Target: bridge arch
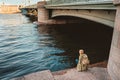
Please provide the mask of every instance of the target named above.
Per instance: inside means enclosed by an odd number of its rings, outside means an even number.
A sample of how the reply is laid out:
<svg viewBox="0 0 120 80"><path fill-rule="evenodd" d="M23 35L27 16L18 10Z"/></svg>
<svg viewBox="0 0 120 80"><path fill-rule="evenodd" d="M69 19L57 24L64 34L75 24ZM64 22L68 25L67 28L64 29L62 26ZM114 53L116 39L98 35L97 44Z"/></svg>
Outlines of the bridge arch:
<svg viewBox="0 0 120 80"><path fill-rule="evenodd" d="M109 26L113 28L114 25L115 11L110 11L110 12L102 10L53 10L52 13L52 17L51 15L52 18L60 16L70 16L77 17L85 19L99 23Z"/></svg>

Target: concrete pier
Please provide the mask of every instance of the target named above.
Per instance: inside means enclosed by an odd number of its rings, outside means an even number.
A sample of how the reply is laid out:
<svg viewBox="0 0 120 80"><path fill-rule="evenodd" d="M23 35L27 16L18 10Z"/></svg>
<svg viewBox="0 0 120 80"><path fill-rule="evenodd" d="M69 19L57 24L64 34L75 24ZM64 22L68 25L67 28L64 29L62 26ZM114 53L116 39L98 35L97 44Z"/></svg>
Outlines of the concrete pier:
<svg viewBox="0 0 120 80"><path fill-rule="evenodd" d="M40 2L39 1L37 5L38 11L38 22L42 23L46 23L47 22L49 18L49 14L47 9L45 9L44 5L46 5L46 2L44 1Z"/></svg>
<svg viewBox="0 0 120 80"><path fill-rule="evenodd" d="M114 4L116 5L117 9L115 22L113 35L111 47L109 59L108 66L108 71L112 79L113 80L120 80L120 0L114 0Z"/></svg>
<svg viewBox="0 0 120 80"><path fill-rule="evenodd" d="M42 1L37 3L38 13L38 23L41 24L65 24L65 21L63 20L58 20L60 21L54 20L49 18L49 14L50 14L48 10L47 9L46 10L44 6L46 5L46 1Z"/></svg>

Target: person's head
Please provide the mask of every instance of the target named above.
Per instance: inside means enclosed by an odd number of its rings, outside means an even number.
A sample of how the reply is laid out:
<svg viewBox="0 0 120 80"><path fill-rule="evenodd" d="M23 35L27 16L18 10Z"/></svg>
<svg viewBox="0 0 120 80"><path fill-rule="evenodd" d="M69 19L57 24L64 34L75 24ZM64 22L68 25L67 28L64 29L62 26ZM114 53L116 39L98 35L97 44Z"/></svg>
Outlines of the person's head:
<svg viewBox="0 0 120 80"><path fill-rule="evenodd" d="M84 54L84 50L82 49L80 49L79 52L79 54Z"/></svg>

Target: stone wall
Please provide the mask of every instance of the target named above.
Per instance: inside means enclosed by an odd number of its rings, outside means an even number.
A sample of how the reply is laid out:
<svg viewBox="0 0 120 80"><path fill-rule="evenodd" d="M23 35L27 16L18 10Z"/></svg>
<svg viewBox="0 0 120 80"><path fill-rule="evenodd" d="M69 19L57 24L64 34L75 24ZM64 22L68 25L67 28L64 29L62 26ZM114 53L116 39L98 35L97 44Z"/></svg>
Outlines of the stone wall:
<svg viewBox="0 0 120 80"><path fill-rule="evenodd" d="M115 22L113 36L111 47L109 59L108 66L108 71L110 75L112 80L120 80L120 0L115 0L114 2L117 7L116 17Z"/></svg>

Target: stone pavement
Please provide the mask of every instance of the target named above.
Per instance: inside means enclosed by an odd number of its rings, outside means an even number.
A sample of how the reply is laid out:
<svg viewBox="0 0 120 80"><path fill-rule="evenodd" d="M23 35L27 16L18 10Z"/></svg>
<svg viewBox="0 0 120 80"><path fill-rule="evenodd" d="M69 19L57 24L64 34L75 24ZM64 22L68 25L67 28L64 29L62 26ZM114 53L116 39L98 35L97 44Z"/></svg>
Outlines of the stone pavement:
<svg viewBox="0 0 120 80"><path fill-rule="evenodd" d="M51 72L48 70L38 72L27 75L19 78L11 79L14 80L111 80L107 72L107 69L106 68L94 67L93 68L89 68L89 70L84 72L78 72L76 69L76 68L64 70L55 72Z"/></svg>
<svg viewBox="0 0 120 80"><path fill-rule="evenodd" d="M61 72L54 73L53 75L55 79L56 80L111 80L107 72L107 69L105 68L96 67L92 68L89 68L89 70L84 72L78 72L75 68L71 69L70 69L66 71L62 74L63 71Z"/></svg>
<svg viewBox="0 0 120 80"><path fill-rule="evenodd" d="M30 74L17 78L11 80L54 80L54 78L51 72L49 71L51 70L44 70L46 71L42 71Z"/></svg>

